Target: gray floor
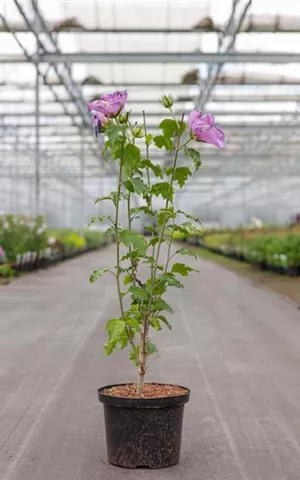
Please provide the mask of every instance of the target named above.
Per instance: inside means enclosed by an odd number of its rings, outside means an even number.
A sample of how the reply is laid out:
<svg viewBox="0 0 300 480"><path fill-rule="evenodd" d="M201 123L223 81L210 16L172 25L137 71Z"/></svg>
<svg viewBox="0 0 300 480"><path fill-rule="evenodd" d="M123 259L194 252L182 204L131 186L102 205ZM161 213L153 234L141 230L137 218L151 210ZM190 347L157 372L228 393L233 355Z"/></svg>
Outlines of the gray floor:
<svg viewBox="0 0 300 480"><path fill-rule="evenodd" d="M106 461L104 429L102 411L96 395L97 388L103 384L134 379L132 366L119 354L106 360L102 355L105 320L118 312L113 281L108 276L92 285L87 281L90 271L113 263L113 246L102 252L87 255L36 274L29 275L0 290L0 480L119 480L123 479L246 480L300 480L300 312L296 306L273 294L254 287L234 274L209 263L199 262L202 273L188 278L184 292L173 291L169 299L174 306L173 329L170 336L163 334L159 340L162 351L161 358L153 363L149 378L188 385L192 390L192 398L186 409L181 464L173 469L157 471L140 470L136 471L122 470L109 466Z"/></svg>

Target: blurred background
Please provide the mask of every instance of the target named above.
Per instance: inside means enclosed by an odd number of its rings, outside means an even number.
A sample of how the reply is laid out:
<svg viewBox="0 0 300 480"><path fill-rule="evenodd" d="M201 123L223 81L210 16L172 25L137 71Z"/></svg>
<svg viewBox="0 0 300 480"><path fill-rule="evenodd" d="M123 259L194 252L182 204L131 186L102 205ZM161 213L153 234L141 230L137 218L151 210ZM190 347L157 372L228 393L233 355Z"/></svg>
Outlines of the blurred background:
<svg viewBox="0 0 300 480"><path fill-rule="evenodd" d="M190 209L208 225L235 226L251 222L253 216L265 222L283 223L298 215L300 186L298 150L299 146L300 55L299 50L300 8L292 1L247 0L172 1L115 1L1 0L0 83L0 206L3 213L32 215L42 214L50 226L80 228L86 225L90 216L96 214L93 200L113 188L116 180L114 171L102 161L99 145L94 137L86 105L91 99L104 93L126 88L129 93L128 107L139 121L143 107L149 112L149 130L155 130L164 112L157 99L164 93L172 93L176 100L176 113L189 112L196 107L213 113L227 136L227 148L222 152L204 144L202 150L204 162L196 179L176 196L180 207ZM156 161L165 162L163 154Z"/></svg>

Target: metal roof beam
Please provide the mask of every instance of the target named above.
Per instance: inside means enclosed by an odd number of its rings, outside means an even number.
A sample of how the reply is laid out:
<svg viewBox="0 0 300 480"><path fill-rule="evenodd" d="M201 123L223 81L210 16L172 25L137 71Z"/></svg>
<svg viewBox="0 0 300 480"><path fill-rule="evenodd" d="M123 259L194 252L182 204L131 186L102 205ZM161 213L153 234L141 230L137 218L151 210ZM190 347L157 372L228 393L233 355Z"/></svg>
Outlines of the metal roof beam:
<svg viewBox="0 0 300 480"><path fill-rule="evenodd" d="M137 63L141 64L154 63L181 63L185 64L196 63L214 63L218 64L227 63L260 63L264 64L268 63L275 64L300 63L300 53L290 52L245 52L239 51L223 53L213 52L159 52L155 53L149 52L140 52L89 52L67 53L44 53L33 58L40 63L50 63L54 64L63 63L109 63ZM25 63L29 61L26 57L19 55L0 55L0 63Z"/></svg>
<svg viewBox="0 0 300 480"><path fill-rule="evenodd" d="M266 111L240 110L229 111L223 110L218 110L210 109L210 113L212 113L216 116L279 116L283 116L294 115L296 111L278 110L274 111L270 110ZM0 117L7 118L14 117L18 118L23 117L30 117L35 115L35 111L18 112L20 111L16 112L0 112ZM64 117L70 115L65 112L44 112L40 111L40 117ZM166 117L166 113L161 111L157 112L149 112L145 115L148 117ZM131 118L142 117L142 113L140 114L132 111ZM79 116L79 113L74 113L74 116ZM175 116L178 112L174 112Z"/></svg>

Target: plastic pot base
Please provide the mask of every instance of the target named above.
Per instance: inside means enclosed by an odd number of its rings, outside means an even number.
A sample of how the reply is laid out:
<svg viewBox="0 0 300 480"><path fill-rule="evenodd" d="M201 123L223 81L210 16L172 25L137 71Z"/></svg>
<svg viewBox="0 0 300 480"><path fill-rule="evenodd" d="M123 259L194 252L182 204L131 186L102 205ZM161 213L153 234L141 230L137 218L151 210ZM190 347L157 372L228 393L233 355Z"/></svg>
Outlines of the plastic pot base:
<svg viewBox="0 0 300 480"><path fill-rule="evenodd" d="M180 454L184 405L189 399L189 390L185 395L155 399L129 399L104 395L103 391L108 387L103 387L98 391L100 400L104 405L104 411L106 432L108 461L113 465L129 469L144 468L156 469L174 466L179 462Z"/></svg>

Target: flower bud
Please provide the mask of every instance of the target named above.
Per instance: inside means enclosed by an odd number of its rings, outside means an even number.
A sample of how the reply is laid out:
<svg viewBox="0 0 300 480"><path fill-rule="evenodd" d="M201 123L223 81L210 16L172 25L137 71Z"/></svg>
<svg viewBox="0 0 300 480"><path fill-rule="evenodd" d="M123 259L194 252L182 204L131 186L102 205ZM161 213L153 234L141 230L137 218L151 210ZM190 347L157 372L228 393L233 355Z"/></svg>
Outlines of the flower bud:
<svg viewBox="0 0 300 480"><path fill-rule="evenodd" d="M125 124L127 121L127 113L120 113L118 117L118 120L120 124Z"/></svg>
<svg viewBox="0 0 300 480"><path fill-rule="evenodd" d="M163 95L160 99L160 104L165 108L170 109L172 107L174 103L174 99L172 95L170 94L165 94L167 95Z"/></svg>
<svg viewBox="0 0 300 480"><path fill-rule="evenodd" d="M132 132L134 137L138 138L142 138L144 135L144 131L141 126L136 125L136 126L133 127Z"/></svg>

